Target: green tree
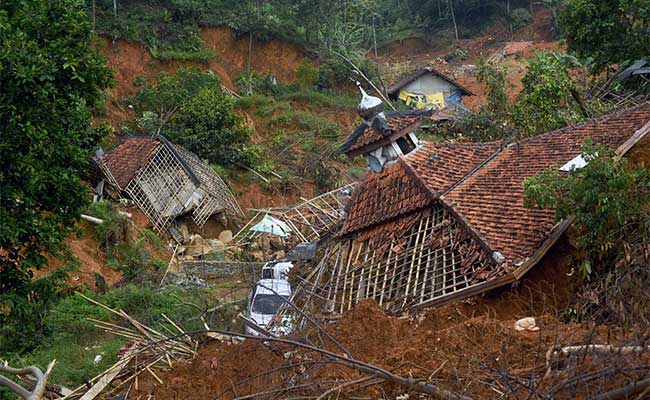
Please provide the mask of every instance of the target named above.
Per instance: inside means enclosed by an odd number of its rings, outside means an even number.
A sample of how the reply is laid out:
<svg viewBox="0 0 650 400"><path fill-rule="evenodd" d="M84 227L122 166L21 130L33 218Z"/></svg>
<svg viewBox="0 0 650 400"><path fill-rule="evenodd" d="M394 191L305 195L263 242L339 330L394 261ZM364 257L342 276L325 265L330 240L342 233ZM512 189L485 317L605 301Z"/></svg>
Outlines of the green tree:
<svg viewBox="0 0 650 400"><path fill-rule="evenodd" d="M570 69L579 65L578 61L565 53L549 53L543 52L537 54L535 59L529 62L528 70L522 81L523 88L518 98L513 111L513 121L516 128L525 134L532 135L564 127L585 117L579 103L580 97L578 86L571 76Z"/></svg>
<svg viewBox="0 0 650 400"><path fill-rule="evenodd" d="M579 56L591 61L594 72L600 72L610 65L623 63L645 57L650 54L650 1L646 0L568 0L560 12L560 27L567 42L569 50L575 51Z"/></svg>
<svg viewBox="0 0 650 400"><path fill-rule="evenodd" d="M0 3L0 348L17 350L34 343L46 306L54 297L59 280L51 279L32 280L33 271L46 264L48 255L64 257L67 252L63 240L70 232L81 211L87 204L87 190L80 180L80 172L86 168L93 146L99 139L90 128L92 110L101 103L103 90L111 83L110 71L96 51L90 47L91 33L90 20L83 10L83 2L76 0L5 0Z"/></svg>
<svg viewBox="0 0 650 400"><path fill-rule="evenodd" d="M142 114L143 123L141 127L151 131L148 133L162 133L163 129L180 109L183 104L196 95L204 88L211 88L216 89L220 87L220 80L212 71L204 72L197 69L179 69L175 74L171 75L166 72L161 72L157 77L156 81L148 81L141 77L136 80L136 85L140 87L134 98L135 110Z"/></svg>
<svg viewBox="0 0 650 400"><path fill-rule="evenodd" d="M233 99L222 93L210 88L204 88L194 97L183 104L174 119L167 132L171 139L194 152L200 157L218 165L227 165L250 164L254 163L254 154L250 144L251 131L243 123L243 119L235 113Z"/></svg>
<svg viewBox="0 0 650 400"><path fill-rule="evenodd" d="M576 246L586 255L581 268L582 276L588 278L594 273L599 275L608 271L625 253L625 249L647 239L650 231L650 173L648 169L628 166L626 159L615 159L611 150L604 146L594 146L588 141L581 155L587 163L585 167L573 170L567 175L554 168L550 169L535 177L527 179L525 183L526 204L530 207L541 208L555 208L557 221L575 216L574 225L577 229Z"/></svg>

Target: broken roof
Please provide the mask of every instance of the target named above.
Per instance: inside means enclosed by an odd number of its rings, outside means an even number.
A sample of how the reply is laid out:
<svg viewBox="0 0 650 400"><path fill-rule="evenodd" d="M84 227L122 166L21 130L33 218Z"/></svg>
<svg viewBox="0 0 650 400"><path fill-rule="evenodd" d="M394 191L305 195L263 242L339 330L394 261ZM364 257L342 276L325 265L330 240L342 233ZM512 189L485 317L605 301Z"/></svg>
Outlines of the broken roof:
<svg viewBox="0 0 650 400"><path fill-rule="evenodd" d="M114 149L99 158L112 174L116 182L120 188L125 188L128 183L133 179L138 171L147 164L162 142L152 136L139 136L137 137L130 137Z"/></svg>
<svg viewBox="0 0 650 400"><path fill-rule="evenodd" d="M437 70L429 66L416 69L403 77L397 82L395 84L388 88L387 92L389 96L393 98L397 96L398 92L405 86L422 76L426 74L432 74L437 76L457 87L463 94L468 95L474 95L471 91L449 77Z"/></svg>
<svg viewBox="0 0 650 400"><path fill-rule="evenodd" d="M565 229L569 224L556 224L554 211L529 209L524 206L524 180L540 173L550 167L560 167L580 153L587 137L597 144L603 144L613 149L630 147L630 140L639 140L642 127L646 135L650 124L650 102L637 107L611 114L574 126L554 131L504 146L498 143L466 144L427 144L422 148L400 159L380 173L369 173L354 194L341 235L349 235L429 206L435 201L440 201L462 221L473 234L493 252L500 252L508 265L520 265L528 260L535 260L546 242L558 229Z"/></svg>
<svg viewBox="0 0 650 400"><path fill-rule="evenodd" d="M386 144L390 143L391 139L394 135L399 136L412 131L421 125L423 117L430 115L430 111L426 110L407 110L403 111L391 111L383 112L389 129L383 132L378 130L365 121L357 127L353 133L347 138L345 142L337 151L337 153L345 153L351 156L357 155Z"/></svg>

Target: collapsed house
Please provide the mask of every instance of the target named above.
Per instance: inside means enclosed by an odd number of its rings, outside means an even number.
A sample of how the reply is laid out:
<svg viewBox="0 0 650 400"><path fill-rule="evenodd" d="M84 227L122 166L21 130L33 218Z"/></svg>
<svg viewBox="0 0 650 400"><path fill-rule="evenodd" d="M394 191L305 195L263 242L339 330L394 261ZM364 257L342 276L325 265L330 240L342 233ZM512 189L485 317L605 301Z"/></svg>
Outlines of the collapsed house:
<svg viewBox="0 0 650 400"><path fill-rule="evenodd" d="M180 146L175 145L161 135L131 136L108 153L95 157L94 161L99 167L106 182L116 190L119 195L125 195L132 200L150 220L157 231L165 232L176 218L187 213L192 212L192 219L197 226L202 227L211 215L223 212L233 215L243 215L237 202L226 184L211 167L199 159L196 155Z"/></svg>
<svg viewBox="0 0 650 400"><path fill-rule="evenodd" d="M342 313L364 299L373 298L384 308L396 311L426 305L439 305L455 299L465 298L518 281L539 262L570 225L571 219L556 223L554 210L529 209L524 204L524 180L549 168L570 169L572 163L579 167L578 159L587 139L615 150L617 158L637 152L650 155L650 103L608 115L587 122L512 143L493 142L448 144L419 142L412 132L423 117L392 115L381 112L380 106L366 116L366 121L339 150L351 156L359 154L365 155L371 168L353 193L342 228L319 265L316 284L330 311ZM415 145L404 150L396 143L403 139ZM393 130L377 131L375 126L392 126Z"/></svg>
<svg viewBox="0 0 650 400"><path fill-rule="evenodd" d="M406 75L388 89L388 95L391 100L401 100L408 106L415 109L425 109L425 108L441 110L454 103L462 103L462 96L469 96L474 95L471 91L452 79L431 67L423 67L417 69Z"/></svg>

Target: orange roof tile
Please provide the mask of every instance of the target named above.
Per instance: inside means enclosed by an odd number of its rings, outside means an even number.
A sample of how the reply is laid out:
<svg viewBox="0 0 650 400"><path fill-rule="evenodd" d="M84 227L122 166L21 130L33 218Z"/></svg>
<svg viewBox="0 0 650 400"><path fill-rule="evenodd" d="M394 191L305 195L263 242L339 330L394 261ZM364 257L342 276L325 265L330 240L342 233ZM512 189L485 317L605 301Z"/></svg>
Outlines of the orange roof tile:
<svg viewBox="0 0 650 400"><path fill-rule="evenodd" d="M112 174L120 188L124 189L140 169L148 163L150 159L161 144L159 140L151 137L141 136L135 136L127 139L114 149L99 158L99 161L103 163Z"/></svg>
<svg viewBox="0 0 650 400"><path fill-rule="evenodd" d="M417 177L412 169L401 157L394 163L384 168L382 172L366 174L365 179L357 188L354 193L341 234L347 234L385 221L410 212L418 210L430 204L433 198L423 182Z"/></svg>
<svg viewBox="0 0 650 400"><path fill-rule="evenodd" d="M460 143L456 144L434 143L425 143L422 148L407 155L406 159L413 168L430 189L437 194L441 194L459 181L495 153L501 148L501 142L492 142L488 143Z"/></svg>
<svg viewBox="0 0 650 400"><path fill-rule="evenodd" d="M554 211L529 209L524 206L524 180L540 173L550 167L558 168L579 154L587 138L598 144L603 144L615 149L627 141L635 132L650 121L650 102L637 107L611 114L577 125L516 142L502 148L500 143L439 144L429 143L378 173L369 172L354 193L341 234L345 235L356 232L387 223L398 217L404 217L429 206L440 197L480 240L493 251L499 251L510 265L521 262L532 256L550 234L556 224Z"/></svg>
<svg viewBox="0 0 650 400"><path fill-rule="evenodd" d="M524 180L540 173L549 167L558 168L578 155L581 151L587 138L591 138L594 143L606 145L615 150L650 120L650 103L646 103L638 107L606 116L575 126L551 132L514 143L509 146L443 197L459 214L463 215L490 248L501 253L512 262L520 262L531 256L550 233L556 222L554 210L535 210L524 207Z"/></svg>

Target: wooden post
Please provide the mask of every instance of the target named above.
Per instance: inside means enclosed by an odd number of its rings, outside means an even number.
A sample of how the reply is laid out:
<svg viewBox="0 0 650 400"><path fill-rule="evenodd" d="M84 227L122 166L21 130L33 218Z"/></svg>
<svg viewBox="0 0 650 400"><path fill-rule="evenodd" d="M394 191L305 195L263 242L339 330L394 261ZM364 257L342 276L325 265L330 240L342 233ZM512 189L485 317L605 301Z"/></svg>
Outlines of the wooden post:
<svg viewBox="0 0 650 400"><path fill-rule="evenodd" d="M419 243L420 236L420 232L422 228L422 222L424 221L420 220L418 231L416 235L415 242L412 252L411 263L407 277L407 282L406 287L404 293L404 300L402 306L406 304L408 297L411 282L411 278L415 264L415 254L417 247Z"/></svg>

